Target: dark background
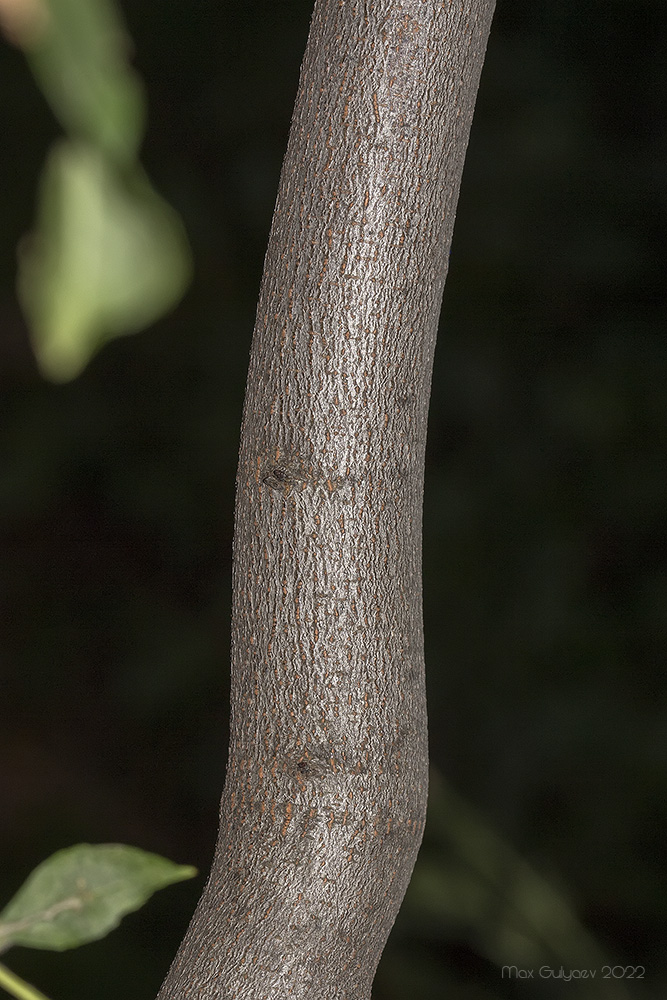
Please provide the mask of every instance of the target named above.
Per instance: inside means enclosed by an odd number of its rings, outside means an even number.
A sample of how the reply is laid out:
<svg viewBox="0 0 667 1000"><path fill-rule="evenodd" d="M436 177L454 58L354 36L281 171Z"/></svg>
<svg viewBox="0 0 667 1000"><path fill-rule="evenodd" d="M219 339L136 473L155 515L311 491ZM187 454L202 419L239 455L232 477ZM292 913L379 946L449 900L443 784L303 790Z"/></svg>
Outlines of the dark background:
<svg viewBox="0 0 667 1000"><path fill-rule="evenodd" d="M643 982L627 982L628 996L643 1000L667 992L667 727L666 642L667 355L665 273L667 205L667 6L659 2L500 0L494 22L462 189L434 377L425 508L425 614L433 764L485 825L555 886L614 962L646 968ZM207 870L213 849L227 740L230 555L236 453L244 380L261 268L311 8L310 0L136 1L123 4L151 107L143 160L155 184L184 217L197 264L194 285L175 313L151 329L107 346L77 381L61 387L42 382L32 359L13 288L16 244L32 223L37 178L57 126L18 51L0 45L0 907L37 863L56 849L82 841L131 843ZM414 893L397 925L379 973L376 1000L398 1000L418 990L425 1000L590 996L574 984L509 983L485 951L482 912L464 919L454 906L431 918ZM11 951L8 963L57 1000L154 997L201 889L201 879L165 890L105 941L65 954ZM446 842L431 823L421 858L435 870L455 867Z"/></svg>

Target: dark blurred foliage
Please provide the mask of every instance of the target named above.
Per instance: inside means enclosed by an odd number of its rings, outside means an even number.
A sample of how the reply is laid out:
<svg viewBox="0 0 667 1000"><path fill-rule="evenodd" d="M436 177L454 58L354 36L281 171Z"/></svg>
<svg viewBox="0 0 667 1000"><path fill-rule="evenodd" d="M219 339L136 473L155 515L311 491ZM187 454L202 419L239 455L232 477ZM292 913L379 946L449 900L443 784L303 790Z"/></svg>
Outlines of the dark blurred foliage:
<svg viewBox="0 0 667 1000"><path fill-rule="evenodd" d="M667 121L666 6L659 2L499 0L463 182L434 379L425 508L425 607L433 764L512 847L559 888L615 962L646 967L644 981L625 985L637 1000L665 995L667 820L666 553L667 443ZM259 278L310 12L310 2L136 2L123 4L151 105L144 157L150 176L185 219L196 260L195 285L175 313L148 332L110 344L72 385L50 386L37 375L13 289L15 247L32 222L37 177L56 126L18 51L0 47L2 226L0 244L0 659L0 904L50 851L81 841L131 843L207 870L213 847L227 741L229 574L235 464L243 387ZM9 963L54 997L138 1000L155 994L196 901L202 880L164 891L105 941L62 955L16 950ZM426 998L579 998L576 983L512 983L451 923L425 926L413 904L400 917L378 977L376 1000L396 1000L415 990ZM423 858L437 861L442 844L427 830Z"/></svg>

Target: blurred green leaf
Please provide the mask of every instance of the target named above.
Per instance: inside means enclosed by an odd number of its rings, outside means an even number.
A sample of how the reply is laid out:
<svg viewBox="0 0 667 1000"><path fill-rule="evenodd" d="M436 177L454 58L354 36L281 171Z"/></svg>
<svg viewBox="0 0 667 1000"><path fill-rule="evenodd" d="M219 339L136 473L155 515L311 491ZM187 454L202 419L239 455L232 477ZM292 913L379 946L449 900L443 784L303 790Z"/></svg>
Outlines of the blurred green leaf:
<svg viewBox="0 0 667 1000"><path fill-rule="evenodd" d="M197 870L189 866L180 866L162 857L126 845L92 845L82 844L57 852L36 868L0 915L0 952L15 945L51 950L65 950L101 938L118 925L124 915L137 909L158 889L194 876Z"/></svg>
<svg viewBox="0 0 667 1000"><path fill-rule="evenodd" d="M126 33L116 6L106 0L42 0L46 12L41 29L25 48L33 72L53 110L65 129L74 136L84 138L96 145L118 162L130 162L136 157L143 133L145 117L145 105L143 89L139 79L128 63L131 42Z"/></svg>
<svg viewBox="0 0 667 1000"><path fill-rule="evenodd" d="M54 148L47 162L41 184L37 228L20 247L18 286L21 303L29 320L37 360L45 375L58 382L77 376L95 352L109 339L136 331L154 321L178 301L190 280L191 264L188 243L179 217L153 190L139 166L120 172L96 149L84 143L63 141Z"/></svg>
<svg viewBox="0 0 667 1000"><path fill-rule="evenodd" d="M403 917L411 918L413 927L422 926L424 935L435 926L441 928L446 937L470 941L476 950L500 969L507 965L536 969L540 967L600 968L611 961L604 949L582 923L566 894L546 879L523 858L459 795L440 773L432 768L431 775L426 840L406 896ZM604 985L605 996L612 1000L627 1000L631 995L622 982L610 981ZM593 995L599 987L593 982L589 992L581 995Z"/></svg>

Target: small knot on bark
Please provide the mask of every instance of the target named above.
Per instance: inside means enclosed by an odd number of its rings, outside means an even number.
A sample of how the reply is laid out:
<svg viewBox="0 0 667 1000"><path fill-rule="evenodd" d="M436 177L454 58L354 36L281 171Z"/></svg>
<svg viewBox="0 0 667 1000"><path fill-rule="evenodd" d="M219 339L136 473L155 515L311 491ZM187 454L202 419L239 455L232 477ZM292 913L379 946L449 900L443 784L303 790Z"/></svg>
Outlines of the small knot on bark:
<svg viewBox="0 0 667 1000"><path fill-rule="evenodd" d="M295 484L304 485L303 476L286 466L281 464L274 464L268 468L262 477L262 482L278 492L288 492Z"/></svg>

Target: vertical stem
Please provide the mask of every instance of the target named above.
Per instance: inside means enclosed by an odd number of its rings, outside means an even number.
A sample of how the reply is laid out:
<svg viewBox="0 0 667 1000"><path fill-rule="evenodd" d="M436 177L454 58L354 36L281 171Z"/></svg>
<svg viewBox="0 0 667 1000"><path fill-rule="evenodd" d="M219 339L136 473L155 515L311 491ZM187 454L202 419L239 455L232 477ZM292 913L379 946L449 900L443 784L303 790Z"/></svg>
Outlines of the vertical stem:
<svg viewBox="0 0 667 1000"><path fill-rule="evenodd" d="M302 1000L368 1000L375 969L412 873L425 821L428 767L421 590L421 523L427 417L435 339L463 164L494 0L316 0L268 248L250 360L239 457L234 549L230 750L215 862L193 922L160 995L258 1000L290 996Z"/></svg>

